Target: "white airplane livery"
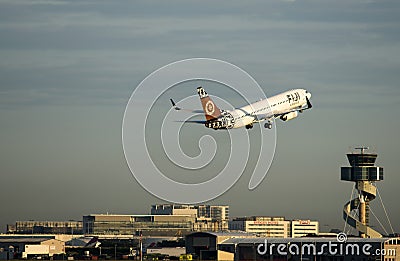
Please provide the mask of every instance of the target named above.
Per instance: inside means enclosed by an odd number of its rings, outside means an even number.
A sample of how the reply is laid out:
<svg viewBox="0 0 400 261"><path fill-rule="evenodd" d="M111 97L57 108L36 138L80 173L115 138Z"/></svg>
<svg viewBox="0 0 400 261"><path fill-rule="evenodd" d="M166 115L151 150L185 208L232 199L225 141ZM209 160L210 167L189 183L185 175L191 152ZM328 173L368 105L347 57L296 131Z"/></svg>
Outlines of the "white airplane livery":
<svg viewBox="0 0 400 261"><path fill-rule="evenodd" d="M197 89L206 119L206 121L186 121L189 122L204 124L207 128L211 128L216 130L223 129L228 129L245 127L247 129L253 128L254 123L259 123L265 121L264 127L268 129L272 129L272 119L279 118L283 121L288 121L297 117L299 112L312 108L312 105L310 101L311 93L304 89L296 89L287 91L277 95L230 111L219 109L202 87L198 87ZM181 110L172 99L170 99L174 109L177 110Z"/></svg>

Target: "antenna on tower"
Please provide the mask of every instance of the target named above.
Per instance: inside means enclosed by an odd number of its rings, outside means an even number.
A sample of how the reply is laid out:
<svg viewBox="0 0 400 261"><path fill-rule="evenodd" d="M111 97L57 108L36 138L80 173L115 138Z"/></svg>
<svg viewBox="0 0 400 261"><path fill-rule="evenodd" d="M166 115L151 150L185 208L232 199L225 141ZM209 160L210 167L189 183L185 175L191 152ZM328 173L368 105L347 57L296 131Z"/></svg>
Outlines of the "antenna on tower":
<svg viewBox="0 0 400 261"><path fill-rule="evenodd" d="M365 154L364 153L365 150L369 150L369 147L362 146L360 147L353 148L356 150L360 150L361 154Z"/></svg>

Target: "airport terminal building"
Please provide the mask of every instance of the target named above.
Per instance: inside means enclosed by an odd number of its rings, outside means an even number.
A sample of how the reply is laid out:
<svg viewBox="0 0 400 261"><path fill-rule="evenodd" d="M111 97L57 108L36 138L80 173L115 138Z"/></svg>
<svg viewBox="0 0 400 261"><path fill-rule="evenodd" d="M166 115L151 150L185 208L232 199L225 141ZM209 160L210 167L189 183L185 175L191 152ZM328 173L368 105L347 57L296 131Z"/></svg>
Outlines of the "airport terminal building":
<svg viewBox="0 0 400 261"><path fill-rule="evenodd" d="M195 222L193 228L194 231L223 231L228 230L229 216L229 206L225 205L192 205L170 204L159 204L151 206L151 215L187 215L195 217Z"/></svg>
<svg viewBox="0 0 400 261"><path fill-rule="evenodd" d="M83 232L82 221L35 221L29 220L31 221L16 221L15 225L7 225L7 233L24 234L82 234Z"/></svg>
<svg viewBox="0 0 400 261"><path fill-rule="evenodd" d="M129 215L107 214L90 214L92 215L83 216L83 229L85 234L94 235L134 235L153 236L151 235L163 236L184 235L192 231L195 218L191 216L181 215Z"/></svg>
<svg viewBox="0 0 400 261"><path fill-rule="evenodd" d="M7 234L64 234L75 235L80 234L97 235L143 235L152 236L156 235L161 236L180 236L195 231L223 231L228 230L229 212L229 206L223 205L190 205L168 204L151 205L151 215L121 214L92 214L83 216L82 221L18 221L14 224L7 225Z"/></svg>

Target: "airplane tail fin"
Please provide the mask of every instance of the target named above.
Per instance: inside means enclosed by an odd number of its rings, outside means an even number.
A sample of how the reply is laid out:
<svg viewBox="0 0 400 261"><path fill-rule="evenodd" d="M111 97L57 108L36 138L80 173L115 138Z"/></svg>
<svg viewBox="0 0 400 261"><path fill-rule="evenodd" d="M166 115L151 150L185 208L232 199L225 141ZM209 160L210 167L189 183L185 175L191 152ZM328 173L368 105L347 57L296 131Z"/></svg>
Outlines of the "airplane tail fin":
<svg viewBox="0 0 400 261"><path fill-rule="evenodd" d="M217 118L221 115L221 111L214 103L208 95L206 91L201 87L196 88L200 98L200 99L205 115L207 121L210 120Z"/></svg>

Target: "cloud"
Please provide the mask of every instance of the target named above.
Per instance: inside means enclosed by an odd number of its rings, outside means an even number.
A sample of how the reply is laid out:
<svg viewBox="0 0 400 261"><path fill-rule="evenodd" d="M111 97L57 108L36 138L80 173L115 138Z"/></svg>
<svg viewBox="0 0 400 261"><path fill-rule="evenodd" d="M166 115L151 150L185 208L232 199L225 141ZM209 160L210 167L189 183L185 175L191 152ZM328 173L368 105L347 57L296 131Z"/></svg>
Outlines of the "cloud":
<svg viewBox="0 0 400 261"><path fill-rule="evenodd" d="M28 6L43 5L64 5L73 3L71 1L55 0L36 0L32 1L28 0L20 0L16 1L10 0L1 0L0 3L0 4L11 5L23 6L24 5Z"/></svg>
<svg viewBox="0 0 400 261"><path fill-rule="evenodd" d="M0 86L10 96L12 89L41 89L50 96L62 93L47 90L61 88L78 96L81 89L98 89L101 93L108 86L123 86L132 82L138 82L154 69L178 59L194 57L211 57L224 59L246 67L250 73L258 74L257 79L265 86L275 85L284 88L294 86L304 87L312 85L321 86L322 92L331 89L345 91L350 82L353 90L363 90L375 87L380 80L371 71L385 75L386 83L385 89L389 93L397 78L392 68L398 68L399 63L394 54L399 49L398 42L386 40L388 28L397 28L394 21L363 20L356 17L371 10L357 10L350 20L346 14L352 10L345 11L346 17L338 10L341 4L336 4L332 12L340 14L342 19L331 20L334 15L319 5L312 6L310 17L306 16L310 3L296 3L296 11L291 11L278 1L263 8L250 7L255 13L240 13L241 8L249 8L238 3L225 9L216 5L212 12L202 13L195 12L195 8L181 7L163 12L151 5L127 6L128 12L124 12L118 4L115 10L111 9L113 5L105 3L96 6L86 2L68 2L68 8L33 9L26 15L16 9L17 16L6 16L0 24L0 31L4 36L0 41L1 67L4 76ZM314 15L315 11L327 15L328 19ZM50 5L61 1L42 1ZM31 1L22 1L21 5L28 5ZM204 7L196 6L204 11ZM16 98L21 94L15 93Z"/></svg>

